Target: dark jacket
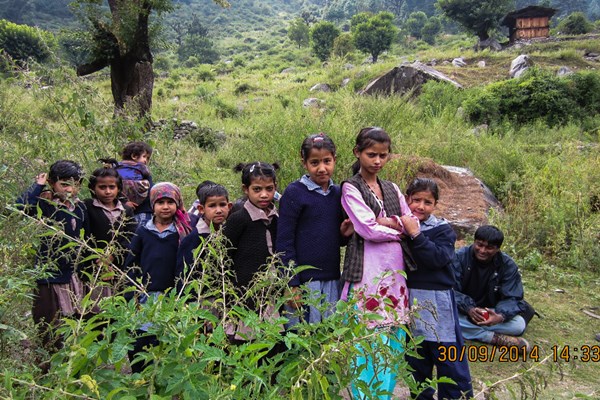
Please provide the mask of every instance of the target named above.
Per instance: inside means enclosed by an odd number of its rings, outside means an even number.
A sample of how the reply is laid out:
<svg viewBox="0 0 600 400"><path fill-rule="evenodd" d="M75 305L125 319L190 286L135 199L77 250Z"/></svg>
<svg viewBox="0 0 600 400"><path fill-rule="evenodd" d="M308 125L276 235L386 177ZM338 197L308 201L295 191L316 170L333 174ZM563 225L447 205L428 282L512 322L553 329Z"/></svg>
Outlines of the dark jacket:
<svg viewBox="0 0 600 400"><path fill-rule="evenodd" d="M71 247L74 240L79 239L81 231L89 229L87 221L85 204L81 201L76 201L74 210L70 211L65 207L43 197L42 193L45 189L45 185L34 184L16 201L20 209L24 210L27 214L35 218L42 217L46 219L48 223L63 231L66 235L41 236L40 245L36 255L36 266L48 268L49 275L45 278L38 279L37 284L60 284L69 283L72 275L82 257L79 245Z"/></svg>
<svg viewBox="0 0 600 400"><path fill-rule="evenodd" d="M502 314L506 320L512 319L513 317L526 311L528 307L527 303L523 300L524 292L520 273L516 264L513 259L503 252L498 252L492 261L496 270L488 282L482 282L481 285L486 285L488 294L486 302L492 305L496 312ZM469 293L463 293L462 288L466 283L476 262L473 254L472 245L458 250L453 261L453 265L456 281L456 299L459 312L466 315L471 308L484 305L476 304L474 300L469 296Z"/></svg>
<svg viewBox="0 0 600 400"><path fill-rule="evenodd" d="M137 223L134 218L133 208L124 205L125 210L115 223L111 223L108 218L100 207L96 207L93 203L93 199L85 199L86 210L89 228L85 234L86 239L90 240L88 244L93 247L99 249L105 249L109 244L113 248L112 253L114 258L113 263L117 267L121 268L125 260L130 243L137 228ZM87 272L92 272L96 260L90 260L80 267ZM82 279L87 280L85 274L82 274Z"/></svg>

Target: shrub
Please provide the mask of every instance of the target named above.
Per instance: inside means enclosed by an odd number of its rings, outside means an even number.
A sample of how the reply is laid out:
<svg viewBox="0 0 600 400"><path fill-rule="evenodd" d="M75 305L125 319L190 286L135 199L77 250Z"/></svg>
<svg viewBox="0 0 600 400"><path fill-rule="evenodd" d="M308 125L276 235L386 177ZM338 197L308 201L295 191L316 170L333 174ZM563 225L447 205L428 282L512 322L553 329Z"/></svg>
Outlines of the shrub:
<svg viewBox="0 0 600 400"><path fill-rule="evenodd" d="M238 95L247 93L255 89L248 83L242 83L238 85L237 85L234 90L234 94Z"/></svg>
<svg viewBox="0 0 600 400"><path fill-rule="evenodd" d="M216 76L215 72L210 67L206 66L199 66L196 70L196 74L197 78L203 81L214 81Z"/></svg>
<svg viewBox="0 0 600 400"><path fill-rule="evenodd" d="M0 47L15 61L25 62L31 58L40 63L46 61L57 47L57 43L56 39L52 33L37 28L24 25L19 25L6 20L0 20Z"/></svg>
<svg viewBox="0 0 600 400"><path fill-rule="evenodd" d="M481 90L472 92L471 96L463 104L467 118L473 123L493 123L505 119L519 124L523 124L539 119L552 126L565 124L570 120L597 113L598 95L592 90L597 90L600 80L597 76L574 74L564 78L555 77L552 73L536 68L531 68L522 78L508 80L491 84Z"/></svg>
<svg viewBox="0 0 600 400"><path fill-rule="evenodd" d="M237 56L233 58L233 66L236 67L243 67L246 65L246 61L244 57L240 56Z"/></svg>
<svg viewBox="0 0 600 400"><path fill-rule="evenodd" d="M333 48L332 52L334 56L343 57L355 50L355 47L353 41L352 35L349 33L342 33L334 40L333 44Z"/></svg>
<svg viewBox="0 0 600 400"><path fill-rule="evenodd" d="M562 20L559 24L557 28L561 33L565 34L576 35L588 33L594 29L594 25L589 21L583 12L574 12Z"/></svg>
<svg viewBox="0 0 600 400"><path fill-rule="evenodd" d="M160 69L164 71L169 71L172 67L172 63L171 58L164 54L158 54L154 59L153 66L158 69Z"/></svg>

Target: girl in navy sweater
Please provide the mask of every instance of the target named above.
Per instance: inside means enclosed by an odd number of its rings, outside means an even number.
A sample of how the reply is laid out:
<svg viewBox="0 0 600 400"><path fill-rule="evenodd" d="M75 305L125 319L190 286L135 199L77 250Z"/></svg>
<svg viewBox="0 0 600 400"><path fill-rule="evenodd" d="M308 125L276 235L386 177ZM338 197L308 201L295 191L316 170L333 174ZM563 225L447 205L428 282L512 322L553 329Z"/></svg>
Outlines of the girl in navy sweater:
<svg viewBox="0 0 600 400"><path fill-rule="evenodd" d="M149 296L156 298L174 285L177 253L180 241L191 231L188 215L185 210L179 187L169 182L161 182L152 187L149 197L153 212L153 217L144 225L138 227L134 238L131 243L129 255L125 263L125 268L129 268L128 275L134 281L140 281L145 288L145 292L139 295L139 304L145 304ZM157 344L156 336L144 334L150 325L147 321L138 331L139 336L130 355L133 372L141 372L144 367L140 362L133 362L135 356L144 346Z"/></svg>
<svg viewBox="0 0 600 400"><path fill-rule="evenodd" d="M413 336L423 336L424 340L418 350L420 358L407 356L408 363L414 369L413 375L417 383L421 384L432 378L434 365L439 377L450 377L456 384L442 383L438 385L437 399L471 398L473 394L468 362L466 357L453 361L447 355L449 350L459 352L464 344L459 324L456 304L453 290L454 278L451 262L454 258L456 235L447 221L432 215L439 197L438 185L432 179L417 178L406 189L407 202L413 215L418 218L419 223L404 216L400 217L410 238L408 243L418 267L416 271L407 271L410 305L415 303L423 308L419 310L419 316L412 322L411 331ZM434 389L430 387L418 394L417 399L433 399Z"/></svg>
<svg viewBox="0 0 600 400"><path fill-rule="evenodd" d="M340 229L343 219L340 187L334 184L332 179L336 161L336 147L331 139L322 133L309 136L303 141L300 151L302 163L307 173L298 180L288 185L279 203L279 213L277 247L277 253L281 253L281 258L284 265L292 264L298 266L308 265L315 268L301 271L290 280L289 285L299 297L299 285L304 285L309 291L309 297L316 299L321 298L325 306L323 314L320 307L310 306L304 309L301 316L305 322L317 323L332 313L339 298L340 258L340 246L342 242ZM293 300L287 303L287 312L294 313L299 304ZM287 327L295 325L298 321L298 316L291 316Z"/></svg>

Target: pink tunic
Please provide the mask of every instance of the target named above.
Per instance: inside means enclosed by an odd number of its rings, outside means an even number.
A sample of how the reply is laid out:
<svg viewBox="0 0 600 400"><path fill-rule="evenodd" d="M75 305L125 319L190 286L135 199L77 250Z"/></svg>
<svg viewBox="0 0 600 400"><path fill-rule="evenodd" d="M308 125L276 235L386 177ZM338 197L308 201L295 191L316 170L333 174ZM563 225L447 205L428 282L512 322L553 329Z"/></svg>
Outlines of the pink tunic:
<svg viewBox="0 0 600 400"><path fill-rule="evenodd" d="M351 184L345 184L342 189L342 205L354 226L355 232L364 239L364 259L362 280L353 284L352 288L354 297L358 299L357 306L366 313L378 314L377 318L367 318L366 322L368 327L397 325L407 323L406 312L408 308L408 292L404 275L404 262L400 242L400 233L394 229L386 227L377 223L376 219L380 217L388 217L383 209L377 217L365 202L359 190ZM394 185L399 197L402 213L406 215L412 215L404 197L396 185Z"/></svg>

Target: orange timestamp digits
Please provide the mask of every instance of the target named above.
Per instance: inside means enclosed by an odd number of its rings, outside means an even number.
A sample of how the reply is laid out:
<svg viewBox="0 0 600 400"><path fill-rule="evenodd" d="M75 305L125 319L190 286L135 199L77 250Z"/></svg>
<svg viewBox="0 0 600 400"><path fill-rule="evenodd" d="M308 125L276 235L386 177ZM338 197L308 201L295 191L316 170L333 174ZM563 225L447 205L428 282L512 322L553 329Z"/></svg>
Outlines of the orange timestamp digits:
<svg viewBox="0 0 600 400"><path fill-rule="evenodd" d="M538 362L540 358L540 351L538 345L533 345L529 351L526 347L512 346L488 346L484 345L476 346L448 346L440 345L438 348L439 354L438 361L443 362L461 362L465 360L469 362L491 362L496 361L496 356L498 362L520 362L533 361Z"/></svg>

